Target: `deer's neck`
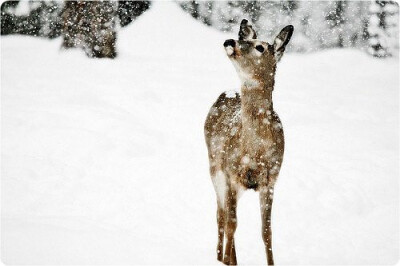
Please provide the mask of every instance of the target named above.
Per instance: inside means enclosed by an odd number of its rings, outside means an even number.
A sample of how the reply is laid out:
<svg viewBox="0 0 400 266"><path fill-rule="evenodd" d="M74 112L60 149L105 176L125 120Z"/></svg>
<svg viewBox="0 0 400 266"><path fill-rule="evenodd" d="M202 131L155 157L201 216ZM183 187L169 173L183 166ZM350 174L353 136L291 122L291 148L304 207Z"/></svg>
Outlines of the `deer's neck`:
<svg viewBox="0 0 400 266"><path fill-rule="evenodd" d="M268 120L263 120L272 114L273 108L272 97L272 93L274 86L274 79L272 76L271 79L265 82L243 83L241 89L241 99L242 121L243 126L249 126L251 127L263 125L268 125Z"/></svg>
<svg viewBox="0 0 400 266"><path fill-rule="evenodd" d="M241 107L242 129L242 145L244 145L247 152L253 153L260 149L262 143L267 143L271 139L272 141L272 115L273 111L272 94L274 83L273 76L269 82L250 84L243 83L241 90ZM254 145L259 144L261 145Z"/></svg>

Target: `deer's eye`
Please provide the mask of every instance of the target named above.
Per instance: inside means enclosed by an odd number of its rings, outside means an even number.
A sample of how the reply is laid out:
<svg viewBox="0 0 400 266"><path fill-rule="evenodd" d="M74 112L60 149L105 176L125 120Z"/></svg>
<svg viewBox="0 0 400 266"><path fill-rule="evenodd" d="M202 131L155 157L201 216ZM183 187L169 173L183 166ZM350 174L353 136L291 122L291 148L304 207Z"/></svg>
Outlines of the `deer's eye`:
<svg viewBox="0 0 400 266"><path fill-rule="evenodd" d="M264 47L262 45L258 45L254 48L261 53L265 52L264 51Z"/></svg>

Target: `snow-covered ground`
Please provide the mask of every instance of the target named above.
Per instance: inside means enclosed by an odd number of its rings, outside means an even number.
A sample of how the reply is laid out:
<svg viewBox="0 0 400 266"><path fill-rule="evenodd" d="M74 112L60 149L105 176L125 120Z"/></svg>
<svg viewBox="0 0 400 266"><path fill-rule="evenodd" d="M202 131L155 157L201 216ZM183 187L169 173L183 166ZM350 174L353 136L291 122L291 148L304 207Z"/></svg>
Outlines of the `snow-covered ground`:
<svg viewBox="0 0 400 266"><path fill-rule="evenodd" d="M218 264L215 251L217 239L215 195L209 175L207 153L203 135L203 122L212 103L223 90L239 88L239 80L222 47L223 41L236 35L220 33L197 22L181 11L175 3L157 2L134 23L120 31L118 38L119 57L115 60L90 60L80 51L60 51L61 40L50 41L31 37L11 36L1 37L1 164L1 258L6 264ZM283 123L286 137L285 159L275 191L273 214L273 241L276 264L391 264L398 260L399 226L399 92L398 59L377 60L357 50L331 50L306 55L286 54L279 65L274 96L274 106ZM257 193L249 191L239 201L236 241L239 264L266 264L260 230L261 226Z"/></svg>

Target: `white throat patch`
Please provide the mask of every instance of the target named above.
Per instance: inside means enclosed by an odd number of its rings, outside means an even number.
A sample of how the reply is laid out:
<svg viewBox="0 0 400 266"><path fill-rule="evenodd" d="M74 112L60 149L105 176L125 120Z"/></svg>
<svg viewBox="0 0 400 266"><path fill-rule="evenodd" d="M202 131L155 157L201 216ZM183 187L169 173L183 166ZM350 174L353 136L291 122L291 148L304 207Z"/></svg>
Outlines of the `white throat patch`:
<svg viewBox="0 0 400 266"><path fill-rule="evenodd" d="M243 87L244 86L249 89L256 87L259 87L260 85L259 81L252 79L247 79L249 80L245 80L243 83Z"/></svg>

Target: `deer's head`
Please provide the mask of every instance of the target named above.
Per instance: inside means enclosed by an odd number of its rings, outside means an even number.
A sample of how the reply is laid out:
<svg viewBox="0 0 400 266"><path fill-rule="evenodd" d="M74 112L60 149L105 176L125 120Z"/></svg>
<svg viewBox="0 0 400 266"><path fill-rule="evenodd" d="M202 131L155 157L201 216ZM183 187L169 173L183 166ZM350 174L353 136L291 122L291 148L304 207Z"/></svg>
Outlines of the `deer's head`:
<svg viewBox="0 0 400 266"><path fill-rule="evenodd" d="M256 81L261 82L269 78L275 74L276 65L280 60L293 33L294 27L291 25L285 26L275 38L273 44L258 40L256 33L246 19L243 19L240 26L239 35L239 39L237 40L229 39L224 42L224 46L227 54L233 63L243 83L244 82Z"/></svg>

